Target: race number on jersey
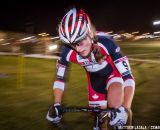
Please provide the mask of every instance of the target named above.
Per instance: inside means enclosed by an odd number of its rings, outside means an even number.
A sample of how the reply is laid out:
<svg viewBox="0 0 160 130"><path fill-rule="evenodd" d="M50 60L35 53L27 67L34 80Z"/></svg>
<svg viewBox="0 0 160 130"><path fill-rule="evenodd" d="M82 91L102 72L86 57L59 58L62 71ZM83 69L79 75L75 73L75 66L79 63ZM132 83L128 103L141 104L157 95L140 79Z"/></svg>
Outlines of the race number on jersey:
<svg viewBox="0 0 160 130"><path fill-rule="evenodd" d="M131 73L131 70L128 59L125 55L125 57L123 57L119 59L118 58L115 62L114 60L115 66L116 66L118 70L121 74L123 76L127 75Z"/></svg>

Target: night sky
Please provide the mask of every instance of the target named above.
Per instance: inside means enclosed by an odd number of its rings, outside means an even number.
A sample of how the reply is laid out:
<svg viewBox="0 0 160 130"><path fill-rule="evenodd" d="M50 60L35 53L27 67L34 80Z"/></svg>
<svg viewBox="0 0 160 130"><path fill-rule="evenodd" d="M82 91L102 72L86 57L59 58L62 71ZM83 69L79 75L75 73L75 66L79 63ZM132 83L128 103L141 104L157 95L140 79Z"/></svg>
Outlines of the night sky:
<svg viewBox="0 0 160 130"><path fill-rule="evenodd" d="M140 1L124 1L120 0L116 2L112 0L74 0L71 1L67 0L55 0L52 2L28 2L30 1L16 2L17 1L5 3L0 5L0 30L8 30L12 31L25 32L28 30L28 32L34 33L47 32L53 35L57 35L56 29L59 22L68 8L74 5L83 8L89 15L92 22L96 27L100 31L108 31L112 30L116 32L125 30L123 31L133 32L131 31L150 32L160 30L160 25L157 27L153 26L152 22L155 20L160 20L160 2L152 0Z"/></svg>

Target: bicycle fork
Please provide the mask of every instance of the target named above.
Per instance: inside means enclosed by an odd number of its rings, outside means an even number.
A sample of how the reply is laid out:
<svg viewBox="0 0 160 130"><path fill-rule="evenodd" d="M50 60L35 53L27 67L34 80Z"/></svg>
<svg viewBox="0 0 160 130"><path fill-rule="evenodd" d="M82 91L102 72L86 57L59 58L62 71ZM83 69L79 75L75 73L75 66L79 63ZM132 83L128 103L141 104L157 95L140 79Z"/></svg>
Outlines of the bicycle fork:
<svg viewBox="0 0 160 130"><path fill-rule="evenodd" d="M93 130L100 130L100 120L98 115L96 115L94 121L94 125Z"/></svg>
<svg viewBox="0 0 160 130"><path fill-rule="evenodd" d="M100 116L98 116L100 115L96 113L96 115L94 117L94 125L93 130L105 130L103 129L108 130L107 125L107 124L108 120L107 122L108 118L107 118L109 115L109 113L106 113ZM103 125L103 126L102 127L102 125Z"/></svg>

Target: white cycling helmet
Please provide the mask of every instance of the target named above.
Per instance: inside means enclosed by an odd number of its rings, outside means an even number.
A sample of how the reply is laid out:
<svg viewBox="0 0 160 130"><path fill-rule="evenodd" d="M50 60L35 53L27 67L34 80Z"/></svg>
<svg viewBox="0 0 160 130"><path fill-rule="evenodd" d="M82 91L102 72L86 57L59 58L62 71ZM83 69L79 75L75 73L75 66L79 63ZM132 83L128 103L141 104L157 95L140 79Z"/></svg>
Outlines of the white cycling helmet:
<svg viewBox="0 0 160 130"><path fill-rule="evenodd" d="M75 8L74 8L70 10L62 19L59 26L59 36L62 41L67 44L73 44L77 43L85 38L88 33L89 30L90 32L90 21L88 16L81 8L79 11Z"/></svg>

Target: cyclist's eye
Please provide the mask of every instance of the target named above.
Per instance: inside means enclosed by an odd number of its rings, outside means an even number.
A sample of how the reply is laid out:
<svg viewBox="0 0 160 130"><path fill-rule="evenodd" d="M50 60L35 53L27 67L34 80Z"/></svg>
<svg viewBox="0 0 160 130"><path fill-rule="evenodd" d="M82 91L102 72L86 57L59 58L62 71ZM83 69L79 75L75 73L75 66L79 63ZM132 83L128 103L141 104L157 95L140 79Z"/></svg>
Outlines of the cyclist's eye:
<svg viewBox="0 0 160 130"><path fill-rule="evenodd" d="M75 49L75 47L80 45L80 43L75 43L72 45Z"/></svg>
<svg viewBox="0 0 160 130"><path fill-rule="evenodd" d="M76 44L76 46L80 46L80 42Z"/></svg>

